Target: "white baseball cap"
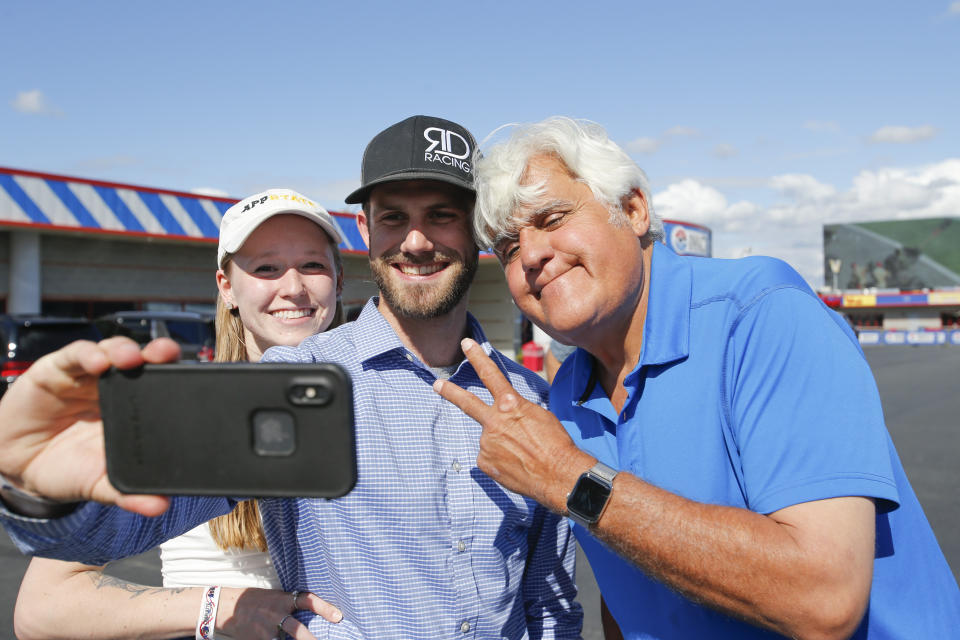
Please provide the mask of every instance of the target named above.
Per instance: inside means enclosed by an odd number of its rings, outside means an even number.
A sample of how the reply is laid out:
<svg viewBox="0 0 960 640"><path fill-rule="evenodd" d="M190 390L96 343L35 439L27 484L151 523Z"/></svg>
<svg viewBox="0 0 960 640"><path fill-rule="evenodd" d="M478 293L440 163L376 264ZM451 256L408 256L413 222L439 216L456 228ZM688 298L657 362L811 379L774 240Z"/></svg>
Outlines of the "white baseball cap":
<svg viewBox="0 0 960 640"><path fill-rule="evenodd" d="M218 267L222 269L226 258L238 251L253 231L269 218L281 214L293 214L302 216L316 223L331 237L335 245L339 245L342 239L337 227L329 213L322 207L301 194L289 189L271 189L243 199L228 209L220 223L218 255Z"/></svg>

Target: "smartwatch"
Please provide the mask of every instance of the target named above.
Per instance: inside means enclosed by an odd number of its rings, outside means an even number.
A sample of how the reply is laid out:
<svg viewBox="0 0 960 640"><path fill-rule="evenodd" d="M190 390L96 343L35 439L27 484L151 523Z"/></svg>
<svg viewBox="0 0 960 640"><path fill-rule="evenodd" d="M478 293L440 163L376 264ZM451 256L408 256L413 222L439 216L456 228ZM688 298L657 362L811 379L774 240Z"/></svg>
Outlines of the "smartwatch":
<svg viewBox="0 0 960 640"><path fill-rule="evenodd" d="M589 470L580 476L572 491L567 495L567 508L569 517L577 523L587 528L599 521L608 502L612 489L613 480L619 471L599 462Z"/></svg>
<svg viewBox="0 0 960 640"><path fill-rule="evenodd" d="M59 518L70 514L82 503L78 502L59 502L25 492L13 486L0 474L0 501L11 514L39 519L46 519Z"/></svg>

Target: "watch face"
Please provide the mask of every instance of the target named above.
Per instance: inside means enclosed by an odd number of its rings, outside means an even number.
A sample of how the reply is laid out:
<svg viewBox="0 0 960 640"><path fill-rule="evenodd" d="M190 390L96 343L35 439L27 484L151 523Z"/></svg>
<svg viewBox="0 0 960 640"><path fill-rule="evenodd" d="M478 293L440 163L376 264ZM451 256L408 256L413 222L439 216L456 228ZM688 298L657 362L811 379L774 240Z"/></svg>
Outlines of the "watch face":
<svg viewBox="0 0 960 640"><path fill-rule="evenodd" d="M569 497L567 505L569 510L590 524L597 521L611 493L611 489L593 478L585 475L580 477Z"/></svg>

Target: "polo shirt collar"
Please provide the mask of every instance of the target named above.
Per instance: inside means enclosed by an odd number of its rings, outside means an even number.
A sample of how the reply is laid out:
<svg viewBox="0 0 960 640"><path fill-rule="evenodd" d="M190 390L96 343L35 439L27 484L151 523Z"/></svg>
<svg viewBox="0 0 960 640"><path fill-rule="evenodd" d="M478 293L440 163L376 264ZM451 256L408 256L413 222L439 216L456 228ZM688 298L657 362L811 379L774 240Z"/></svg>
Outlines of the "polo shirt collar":
<svg viewBox="0 0 960 640"><path fill-rule="evenodd" d="M647 313L645 321L642 347L638 367L665 364L687 357L689 353L690 309L692 294L692 272L688 262L662 243L656 242L653 247Z"/></svg>
<svg viewBox="0 0 960 640"><path fill-rule="evenodd" d="M637 365L624 381L629 390L633 388L643 367L651 365L662 365L683 359L689 355L690 307L692 296L692 273L689 265L686 261L660 242L655 242L651 261L650 288L641 351ZM579 348L574 354L573 371L573 402L600 410L592 400L608 400L593 377L594 367L594 357Z"/></svg>

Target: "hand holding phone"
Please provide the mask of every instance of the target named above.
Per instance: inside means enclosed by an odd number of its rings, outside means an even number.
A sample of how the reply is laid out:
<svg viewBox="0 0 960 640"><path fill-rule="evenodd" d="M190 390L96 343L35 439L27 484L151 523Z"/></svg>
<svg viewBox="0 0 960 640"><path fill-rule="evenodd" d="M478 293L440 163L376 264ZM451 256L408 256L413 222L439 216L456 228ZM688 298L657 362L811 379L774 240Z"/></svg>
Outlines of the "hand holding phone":
<svg viewBox="0 0 960 640"><path fill-rule="evenodd" d="M137 367L145 363L175 362L180 352L176 342L167 338L157 339L142 348L128 338L114 337L99 342L77 341L38 359L0 399L0 472L14 489L59 502L92 500L112 504L143 515L153 516L163 512L169 504L169 498L155 495L133 495L119 493L109 482L106 475L98 399L99 377L112 366L122 369Z"/></svg>
<svg viewBox="0 0 960 640"><path fill-rule="evenodd" d="M337 497L347 494L356 482L356 461L352 391L349 375L335 364L227 363L177 363L110 371L101 377L99 390L109 479L116 488L126 493L213 495L241 497Z"/></svg>

